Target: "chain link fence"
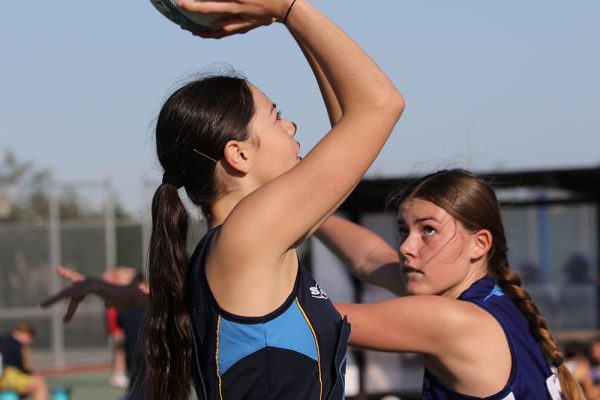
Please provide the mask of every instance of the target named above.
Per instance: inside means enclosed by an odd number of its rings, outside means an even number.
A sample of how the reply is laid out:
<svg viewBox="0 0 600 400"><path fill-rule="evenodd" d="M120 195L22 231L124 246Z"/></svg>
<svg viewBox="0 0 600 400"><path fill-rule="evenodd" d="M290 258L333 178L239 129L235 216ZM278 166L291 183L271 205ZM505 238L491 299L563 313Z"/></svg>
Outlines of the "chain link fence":
<svg viewBox="0 0 600 400"><path fill-rule="evenodd" d="M104 303L91 295L80 305L76 318L66 326L62 320L66 304L57 305L48 309L40 309L39 302L65 286L54 272L57 265L62 264L73 268L83 273L98 276L109 266L125 265L141 269L143 264L143 243L142 226L138 218L124 217L119 218L111 184L109 180L71 183L67 184L50 182L41 193L37 194L40 206L28 215L23 213L17 221L0 223L0 331L7 332L15 323L30 322L37 330L35 349L47 355L47 362L54 368L65 368L67 352L76 351L82 348L107 347ZM0 213L6 217L24 202L23 188L13 187L0 189Z"/></svg>

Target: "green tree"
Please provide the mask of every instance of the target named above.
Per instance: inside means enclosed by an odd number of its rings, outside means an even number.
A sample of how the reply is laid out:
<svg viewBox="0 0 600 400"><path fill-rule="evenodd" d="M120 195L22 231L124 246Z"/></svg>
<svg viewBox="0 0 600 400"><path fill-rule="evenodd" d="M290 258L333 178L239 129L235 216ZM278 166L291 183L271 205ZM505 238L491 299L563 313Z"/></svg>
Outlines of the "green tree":
<svg viewBox="0 0 600 400"><path fill-rule="evenodd" d="M37 168L33 162L20 161L11 150L5 150L0 159L0 222L27 222L37 225L42 225L47 221L49 213L49 204L48 189L53 177L50 169ZM74 186L61 186L59 195L60 215L62 220L88 218L92 219L103 218L105 212L92 209L86 205L86 201L82 199ZM127 220L131 218L119 203L115 200L115 217L121 220Z"/></svg>

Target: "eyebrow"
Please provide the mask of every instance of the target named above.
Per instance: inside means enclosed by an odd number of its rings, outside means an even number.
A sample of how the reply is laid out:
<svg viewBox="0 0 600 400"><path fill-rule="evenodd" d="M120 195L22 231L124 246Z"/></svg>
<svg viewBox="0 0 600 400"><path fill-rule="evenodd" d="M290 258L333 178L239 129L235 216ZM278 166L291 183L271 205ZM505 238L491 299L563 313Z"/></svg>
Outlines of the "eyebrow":
<svg viewBox="0 0 600 400"><path fill-rule="evenodd" d="M417 218L413 223L419 224L417 223L422 223L429 220L432 220L436 222L439 222L435 217L431 216L425 216L427 217ZM397 225L407 225L407 223L401 218L400 218L396 220Z"/></svg>

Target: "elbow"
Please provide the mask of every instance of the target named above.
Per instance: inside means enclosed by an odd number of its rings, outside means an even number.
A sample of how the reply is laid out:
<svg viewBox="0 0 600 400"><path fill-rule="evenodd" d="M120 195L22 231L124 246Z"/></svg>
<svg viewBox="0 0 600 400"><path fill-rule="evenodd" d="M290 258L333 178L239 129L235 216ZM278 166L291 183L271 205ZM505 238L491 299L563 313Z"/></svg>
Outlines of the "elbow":
<svg viewBox="0 0 600 400"><path fill-rule="evenodd" d="M386 101L386 105L390 110L390 115L394 116L397 121L401 116L404 111L405 107L405 101L403 97L399 91L395 87L387 97Z"/></svg>
<svg viewBox="0 0 600 400"><path fill-rule="evenodd" d="M400 118L405 108L405 101L403 97L400 93L394 86L391 86L385 90L379 90L376 96L371 100L368 103L371 108L371 112L375 112L379 115L384 115L390 118L390 121L394 121L394 123Z"/></svg>

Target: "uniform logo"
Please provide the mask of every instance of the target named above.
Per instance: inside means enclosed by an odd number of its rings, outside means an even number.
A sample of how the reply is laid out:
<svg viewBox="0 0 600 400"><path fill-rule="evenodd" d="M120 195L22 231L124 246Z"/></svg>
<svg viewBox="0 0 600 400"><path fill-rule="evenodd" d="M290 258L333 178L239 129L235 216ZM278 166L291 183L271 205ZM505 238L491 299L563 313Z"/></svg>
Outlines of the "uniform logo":
<svg viewBox="0 0 600 400"><path fill-rule="evenodd" d="M328 299L328 296L318 283L316 283L315 286L310 287L311 296L314 298L321 299Z"/></svg>

